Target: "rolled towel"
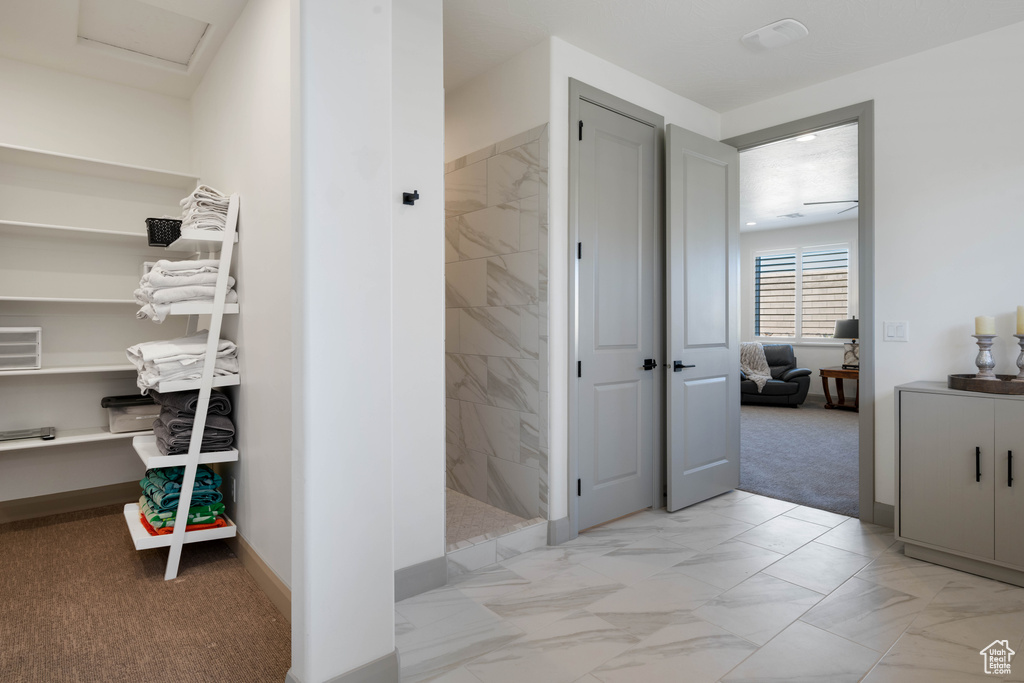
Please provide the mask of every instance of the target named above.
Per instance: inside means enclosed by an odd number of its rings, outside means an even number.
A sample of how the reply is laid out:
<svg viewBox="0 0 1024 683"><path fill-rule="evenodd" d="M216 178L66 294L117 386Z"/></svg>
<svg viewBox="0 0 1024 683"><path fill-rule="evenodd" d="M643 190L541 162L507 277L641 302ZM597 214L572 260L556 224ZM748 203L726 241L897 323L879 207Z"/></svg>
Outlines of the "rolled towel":
<svg viewBox="0 0 1024 683"><path fill-rule="evenodd" d="M182 413L195 414L199 399L199 391L187 391L162 394L154 390L149 394L155 402L166 408ZM232 409L230 399L224 392L214 389L211 393L209 402L208 415L229 415Z"/></svg>

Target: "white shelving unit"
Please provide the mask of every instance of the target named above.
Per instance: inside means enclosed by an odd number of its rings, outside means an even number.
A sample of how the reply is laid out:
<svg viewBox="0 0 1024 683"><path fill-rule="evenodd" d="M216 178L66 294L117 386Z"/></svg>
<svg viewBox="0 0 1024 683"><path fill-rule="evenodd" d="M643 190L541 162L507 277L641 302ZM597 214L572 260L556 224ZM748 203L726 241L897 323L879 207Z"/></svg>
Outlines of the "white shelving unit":
<svg viewBox="0 0 1024 683"><path fill-rule="evenodd" d="M0 144L0 307L0 327L36 326L44 328L41 369L0 371L0 395L18 398L4 402L0 415L0 430L48 426L56 427L56 439L0 442L0 453L110 440L112 448L123 448L142 432L110 434L105 411L98 405L102 396L134 392L133 368L122 353L141 336L178 336L186 330L183 318L168 320L157 330L124 314L137 304L124 288L139 278L143 261L156 260L158 251L148 246L145 218L180 213L179 199L199 183L196 175L4 144ZM82 455L86 460L97 457L95 449ZM62 429L62 424L76 425L75 429Z"/></svg>
<svg viewBox="0 0 1024 683"><path fill-rule="evenodd" d="M236 313L238 306L225 304L232 253L237 239L238 195L231 195L224 233L204 235L202 240L172 244L170 249L179 250L186 244L197 246L196 252L219 252L219 269L213 304L178 309L192 311L188 315L210 314L210 322L202 376L199 380L163 382L156 387L160 393L193 390L200 391L188 452L181 455L163 456L158 449L154 437L143 436L133 439L133 446L147 468L181 466L185 468L176 515L176 523L171 534L151 536L140 522L138 503L125 504L124 515L136 550L169 547L165 581L176 578L183 545L187 543L233 537L238 529L228 517L226 527L185 532L198 466L202 464L237 461L240 455L237 450L203 453L201 449L212 388L236 385L241 381L239 375L215 376L214 372L223 319L230 305ZM190 318L189 328L193 330L195 320Z"/></svg>

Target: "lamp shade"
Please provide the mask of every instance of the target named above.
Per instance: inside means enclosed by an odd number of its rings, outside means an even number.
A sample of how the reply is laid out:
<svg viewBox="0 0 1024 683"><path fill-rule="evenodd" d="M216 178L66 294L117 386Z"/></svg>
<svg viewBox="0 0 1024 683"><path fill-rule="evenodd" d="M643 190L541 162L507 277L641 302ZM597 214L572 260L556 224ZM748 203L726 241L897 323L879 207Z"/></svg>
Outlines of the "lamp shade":
<svg viewBox="0 0 1024 683"><path fill-rule="evenodd" d="M836 321L833 337L839 339L855 339L859 338L859 321L855 317L850 319Z"/></svg>

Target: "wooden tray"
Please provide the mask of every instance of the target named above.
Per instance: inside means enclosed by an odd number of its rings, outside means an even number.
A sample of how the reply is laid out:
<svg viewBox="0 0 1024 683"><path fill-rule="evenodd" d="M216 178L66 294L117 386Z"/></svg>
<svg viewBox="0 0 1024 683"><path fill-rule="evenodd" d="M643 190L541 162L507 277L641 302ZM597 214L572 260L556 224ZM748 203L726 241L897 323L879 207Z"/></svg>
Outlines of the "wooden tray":
<svg viewBox="0 0 1024 683"><path fill-rule="evenodd" d="M1024 381L1015 381L1016 375L997 375L997 380L987 380L977 379L975 374L956 374L948 376L947 388L958 390L995 394L1018 395L1024 395Z"/></svg>

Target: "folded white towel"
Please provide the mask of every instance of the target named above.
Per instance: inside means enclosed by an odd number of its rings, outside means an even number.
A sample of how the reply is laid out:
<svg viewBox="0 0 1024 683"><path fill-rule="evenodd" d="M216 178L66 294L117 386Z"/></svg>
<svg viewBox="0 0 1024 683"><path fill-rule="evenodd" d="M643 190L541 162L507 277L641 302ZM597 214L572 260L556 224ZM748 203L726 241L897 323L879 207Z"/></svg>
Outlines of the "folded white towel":
<svg viewBox="0 0 1024 683"><path fill-rule="evenodd" d="M127 358L138 369L138 379L137 384L144 394L163 381L201 378L205 362L205 349L209 331L204 330L194 335L171 340L148 342L132 346L127 349ZM238 370L237 349L234 343L228 340L220 339L218 345L213 375L237 374Z"/></svg>
<svg viewBox="0 0 1024 683"><path fill-rule="evenodd" d="M157 323L162 323L169 315L173 303L188 301L213 301L212 295L205 295L195 298L188 298L182 290L193 288L170 288L148 293L141 289L135 291L135 300L142 306L136 314L137 319L150 319ZM238 299L237 293L233 290L229 290L226 294L225 303L237 303ZM160 292L162 296L155 296L156 292ZM205 287L201 289L214 289Z"/></svg>
<svg viewBox="0 0 1024 683"><path fill-rule="evenodd" d="M140 369L145 361L174 360L183 357L202 357L205 352L208 335L208 330L202 330L191 336L168 340L146 342L131 346L127 350L128 360ZM218 355L227 354L234 355L237 350L235 344L229 340L220 339L217 346Z"/></svg>
<svg viewBox="0 0 1024 683"><path fill-rule="evenodd" d="M210 272L218 272L220 263L220 259L202 259L198 260L187 260L181 261L161 260L156 262L153 267L154 269L158 268L169 274L181 271Z"/></svg>
<svg viewBox="0 0 1024 683"><path fill-rule="evenodd" d="M211 286L215 285L218 278L218 272L206 272L187 275L181 275L180 273L170 274L157 268L145 275L140 282L140 288L160 289L186 286L205 285ZM229 276L228 281L228 288L234 287L234 278Z"/></svg>

